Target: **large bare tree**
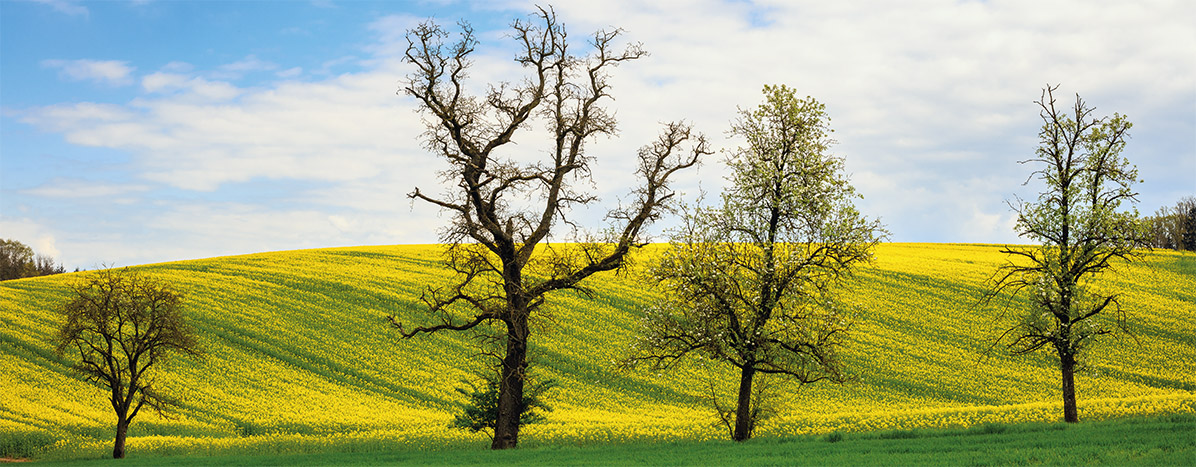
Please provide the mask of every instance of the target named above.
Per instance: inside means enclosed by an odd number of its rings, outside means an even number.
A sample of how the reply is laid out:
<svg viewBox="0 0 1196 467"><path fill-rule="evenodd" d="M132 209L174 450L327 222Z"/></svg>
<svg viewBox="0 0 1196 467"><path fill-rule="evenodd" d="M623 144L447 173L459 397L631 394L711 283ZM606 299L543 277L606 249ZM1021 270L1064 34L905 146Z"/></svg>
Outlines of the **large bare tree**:
<svg viewBox="0 0 1196 467"><path fill-rule="evenodd" d="M478 326L497 326L505 349L501 365L500 395L492 449L517 447L531 320L553 290L587 291L582 281L593 274L621 268L630 249L641 245L643 228L657 218L673 196L668 183L676 172L694 166L708 150L706 139L681 122L667 124L658 139L639 150L636 172L642 181L625 205L609 211L610 228L601 236L586 234L568 218L570 208L595 202L597 198L578 184L589 181L592 158L585 145L595 137L615 135L616 119L603 105L611 96L607 75L614 66L646 56L639 43L617 48L621 30L597 31L590 39L591 53L580 57L571 51L566 31L551 9L541 8L527 20L515 20L511 26L518 51L515 60L529 73L521 82L491 84L483 96L472 95L465 87L477 41L470 26L462 21L456 42L446 43L450 33L430 20L409 31L405 60L416 67L401 90L417 100L427 127L424 137L427 148L449 164L441 174L453 187L437 197L415 188L409 197L436 205L453 217L441 236L446 247L445 262L458 275L451 286L429 289L423 296L432 321L412 327L389 315L388 320L406 337L442 331L477 331ZM520 132L538 120L547 125L547 156L537 162L524 162L498 154ZM565 228L578 244L554 247L548 243Z"/></svg>
<svg viewBox="0 0 1196 467"><path fill-rule="evenodd" d="M1136 168L1122 155L1131 124L1124 116L1093 117L1093 109L1077 95L1071 108L1059 107L1053 94L1059 86L1047 86L1038 101L1042 123L1035 157L1021 162L1036 167L1030 177L1040 179L1045 188L1036 201L1017 200L1010 204L1017 214L1017 233L1042 245L1006 248L1001 251L1009 256L1009 261L997 271L992 289L985 295L985 303L1002 294L1025 295L1029 305L1016 313L1002 313L1009 323L997 341L1016 356L1049 349L1059 358L1064 417L1066 422L1078 422L1074 375L1078 364L1089 354L1098 336L1127 331L1126 316L1116 293L1091 286L1101 275L1119 262L1135 260L1148 242L1148 232L1139 220L1137 210L1123 208L1122 203L1137 201L1132 185L1139 181Z"/></svg>

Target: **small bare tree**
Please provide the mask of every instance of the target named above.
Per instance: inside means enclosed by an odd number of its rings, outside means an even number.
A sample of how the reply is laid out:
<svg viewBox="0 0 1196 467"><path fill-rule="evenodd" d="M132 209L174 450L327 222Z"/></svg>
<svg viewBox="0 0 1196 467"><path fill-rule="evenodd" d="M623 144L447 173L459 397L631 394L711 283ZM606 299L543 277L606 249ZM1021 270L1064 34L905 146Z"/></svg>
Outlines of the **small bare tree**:
<svg viewBox="0 0 1196 467"><path fill-rule="evenodd" d="M194 332L183 317L182 295L165 283L145 277L131 271L106 269L88 275L73 287L73 297L58 308L63 320L55 337L56 349L59 354L77 356L79 361L72 367L89 382L97 383L109 391L109 400L117 418L113 458L125 458L125 444L128 426L144 405L160 413L177 402L161 392L155 373L171 356L179 354L195 357L200 356L200 347Z"/></svg>
<svg viewBox="0 0 1196 467"><path fill-rule="evenodd" d="M1077 365L1098 337L1119 331L1129 333L1118 293L1101 292L1090 285L1117 262L1137 259L1148 242L1148 231L1139 220L1136 209L1122 210L1121 203L1137 201L1132 185L1139 181L1136 168L1122 155L1131 123L1119 114L1099 119L1092 116L1093 109L1077 95L1072 109L1058 108L1053 93L1059 86L1047 86L1038 102L1042 123L1036 157L1021 162L1038 166L1030 177L1042 180L1046 187L1034 203L1019 199L1010 205L1018 215L1016 228L1020 236L1043 243L1039 246L1007 247L1003 250L1011 259L994 274L992 289L985 295L984 304L1003 294L1026 294L1030 305L1019 313L1001 314L1012 321L996 341L1016 356L1050 348L1059 359L1065 422L1078 422L1074 376Z"/></svg>
<svg viewBox="0 0 1196 467"><path fill-rule="evenodd" d="M41 276L65 273L65 268L60 264L56 264L54 259L47 255L41 254L37 254L34 259L33 266L34 275Z"/></svg>
<svg viewBox="0 0 1196 467"><path fill-rule="evenodd" d="M426 22L409 31L405 61L416 67L401 90L417 100L428 128L424 136L428 148L450 165L441 175L455 187L437 198L415 189L409 197L436 205L452 215L451 225L440 235L447 246L444 262L458 275L453 286L428 290L422 297L434 319L431 323L412 327L389 315L389 322L408 338L424 333L471 330L482 324L500 326L505 353L502 359L497 416L492 449L517 447L531 319L553 290L588 291L581 282L595 273L621 268L630 249L641 245L643 227L655 220L673 196L668 183L675 173L695 165L708 150L705 138L681 123L668 123L659 138L639 151L638 173L643 183L632 195L631 205L610 211L607 218L614 222L607 234L567 247L549 247L550 235L565 225L580 237L579 228L568 219L569 208L594 203L598 198L575 185L588 180L593 157L586 150L586 143L595 137L615 135L615 116L601 105L610 97L609 69L647 55L637 43L618 51L615 44L622 31L598 31L591 39L592 52L586 56L575 55L569 48L566 32L551 9L540 8L529 20L516 20L511 25L518 52L515 59L530 75L518 84L499 83L481 97L468 94L465 84L476 42L471 26L462 22L458 41L446 45L449 33L433 22ZM529 164L501 157L496 153L538 117L546 122L550 138L547 160Z"/></svg>

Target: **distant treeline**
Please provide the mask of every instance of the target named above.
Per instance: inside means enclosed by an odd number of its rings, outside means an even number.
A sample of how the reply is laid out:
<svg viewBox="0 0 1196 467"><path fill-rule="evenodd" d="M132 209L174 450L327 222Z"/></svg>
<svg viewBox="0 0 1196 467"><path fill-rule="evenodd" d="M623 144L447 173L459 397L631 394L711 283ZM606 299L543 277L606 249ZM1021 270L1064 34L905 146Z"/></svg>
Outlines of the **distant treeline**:
<svg viewBox="0 0 1196 467"><path fill-rule="evenodd" d="M57 264L53 258L47 255L37 254L28 246L18 241L9 239L0 239L0 281L62 273L66 270L61 264Z"/></svg>
<svg viewBox="0 0 1196 467"><path fill-rule="evenodd" d="M1146 218L1148 227L1150 231L1150 246L1157 248L1192 251L1196 251L1196 197L1188 196L1183 198L1173 207L1163 207L1156 211L1154 215Z"/></svg>

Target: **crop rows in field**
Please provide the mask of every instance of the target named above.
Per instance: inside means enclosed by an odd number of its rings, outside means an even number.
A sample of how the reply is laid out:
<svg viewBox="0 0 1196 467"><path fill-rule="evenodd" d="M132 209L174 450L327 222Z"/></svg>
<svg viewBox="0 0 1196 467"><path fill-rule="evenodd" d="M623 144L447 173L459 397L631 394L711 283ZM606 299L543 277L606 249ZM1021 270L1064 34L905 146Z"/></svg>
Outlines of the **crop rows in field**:
<svg viewBox="0 0 1196 467"><path fill-rule="evenodd" d="M278 450L365 449L379 444L425 446L479 443L479 436L446 427L463 398L452 389L487 362L465 335L443 334L404 340L382 318L390 313L412 322L425 317L420 292L450 278L439 264L439 246L387 246L278 252L141 266L136 269L176 284L186 293L188 312L208 352L204 361L179 361L171 367L171 390L186 397L178 416L167 420L150 413L138 416L130 435L129 450L219 452L263 446ZM997 246L886 243L878 248L876 263L863 269L851 287L860 312L845 359L858 381L847 386L776 384L777 415L758 430L760 436L1058 419L1060 411L1056 365L1046 356L1015 358L986 353L996 329L992 312L975 306L993 270L1004 260ZM663 375L617 371L613 364L629 347L641 307L656 296L634 272L592 279L593 298L566 293L552 297L532 336L534 370L560 384L547 398L554 408L545 424L526 427L523 443L600 442L650 438L702 439L725 436L712 423L712 410L700 401L712 387L729 397L737 380L728 369L699 361ZM1139 339L1108 343L1077 380L1081 418L1196 411L1196 255L1155 251L1144 262L1123 267L1102 286L1119 289ZM0 364L9 376L0 381L0 431L62 441L52 452L102 452L109 447L114 417L99 390L75 378L47 344L55 323L52 307L67 297L71 274L0 283ZM640 253L650 257L660 246Z"/></svg>

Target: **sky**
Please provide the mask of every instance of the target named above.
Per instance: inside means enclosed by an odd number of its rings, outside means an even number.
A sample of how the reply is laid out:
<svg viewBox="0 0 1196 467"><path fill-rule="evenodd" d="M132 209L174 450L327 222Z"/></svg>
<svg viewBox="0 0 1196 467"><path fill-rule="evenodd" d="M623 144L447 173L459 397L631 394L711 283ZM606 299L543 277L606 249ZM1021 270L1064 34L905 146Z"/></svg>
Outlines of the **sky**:
<svg viewBox="0 0 1196 467"><path fill-rule="evenodd" d="M415 188L438 193L445 164L422 146L423 124L414 99L397 91L411 67L401 61L407 30L429 18L452 28L462 19L472 25L480 41L470 75L470 90L524 76L513 60L509 23L534 11L532 2L210 1L142 1L0 0L0 238L17 239L73 270L272 251L341 246L435 243L449 216L405 196ZM1101 115L1125 114L1134 125L1125 154L1140 172L1138 211L1148 214L1196 192L1196 2L1184 1L741 1L559 1L553 7L579 53L587 51L584 39L600 29L623 28L625 40L641 43L651 56L619 66L611 78L619 135L593 141L593 191L602 201L573 214L589 229L603 228L602 214L634 190L635 150L655 138L664 122L686 120L722 151L739 145L726 133L738 110L758 106L764 84L785 84L825 104L837 142L831 152L843 159L864 215L880 219L897 242L1027 243L1016 235L1008 199L1036 197L1039 186L1023 184L1034 168L1017 162L1032 157L1041 123L1035 102L1046 84L1059 84L1058 97L1066 107L1078 93ZM721 154L676 181L688 201L717 194L725 184ZM534 129L517 135L506 157L529 161L543 156L549 144ZM652 231L661 241L667 218Z"/></svg>

